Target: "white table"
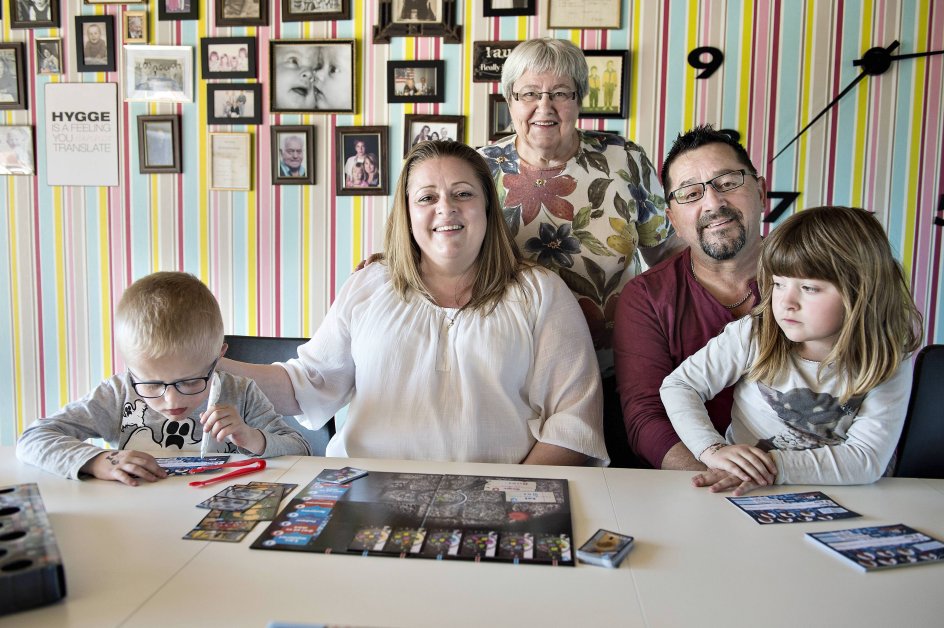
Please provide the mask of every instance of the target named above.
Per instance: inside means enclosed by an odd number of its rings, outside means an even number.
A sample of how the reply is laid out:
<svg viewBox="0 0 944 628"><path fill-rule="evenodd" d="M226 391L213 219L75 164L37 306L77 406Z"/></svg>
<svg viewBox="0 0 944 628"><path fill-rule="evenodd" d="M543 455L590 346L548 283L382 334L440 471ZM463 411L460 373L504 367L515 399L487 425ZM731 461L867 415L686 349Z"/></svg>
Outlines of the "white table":
<svg viewBox="0 0 944 628"><path fill-rule="evenodd" d="M133 488L105 482L64 480L15 461L12 448L0 448L0 485L38 482L63 555L69 595L61 603L0 618L0 626L264 626L271 620L370 626L591 625L650 626L726 625L939 626L944 615L944 564L863 574L804 539L804 532L901 521L944 539L944 481L890 479L866 487L828 487L820 489L864 518L831 523L760 526L722 497L689 487L689 473L633 470L318 458L271 459L267 471L232 481L281 481L306 486L323 467L359 466L368 470L568 478L575 540L580 543L601 527L635 535L637 545L620 570L579 565L575 568L250 550L249 545L265 530L263 522L240 544L181 540L206 512L194 505L221 487L189 488L185 477Z"/></svg>

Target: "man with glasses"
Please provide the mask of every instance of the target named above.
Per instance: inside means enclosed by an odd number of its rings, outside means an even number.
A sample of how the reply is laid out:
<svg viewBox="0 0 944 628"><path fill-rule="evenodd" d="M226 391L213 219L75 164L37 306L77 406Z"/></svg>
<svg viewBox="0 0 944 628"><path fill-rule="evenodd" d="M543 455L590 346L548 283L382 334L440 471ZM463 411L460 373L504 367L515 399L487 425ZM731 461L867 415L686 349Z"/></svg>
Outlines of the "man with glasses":
<svg viewBox="0 0 944 628"><path fill-rule="evenodd" d="M673 429L658 394L664 377L721 331L726 324L749 313L759 298L755 277L761 246L761 219L766 203L766 181L758 174L744 148L728 135L703 125L677 137L661 169L668 205L666 213L678 237L690 247L674 258L653 267L630 282L622 292L617 307L614 337L617 382L629 444L635 453L654 468L696 470L705 468L686 448ZM718 432L724 433L730 421L732 394L730 387L705 404Z"/></svg>
<svg viewBox="0 0 944 628"><path fill-rule="evenodd" d="M274 456L311 454L305 439L280 418L254 381L216 370L216 363L225 351L222 317L217 301L207 287L191 274L176 272L158 272L135 281L123 294L115 315L115 340L127 370L108 379L79 401L72 402L48 418L40 418L24 431L17 444L17 458L73 480L91 476L135 486L141 481L152 482L167 476L154 457L159 450L171 450L167 455L178 455L182 451ZM86 439L104 439L112 449L104 449Z"/></svg>

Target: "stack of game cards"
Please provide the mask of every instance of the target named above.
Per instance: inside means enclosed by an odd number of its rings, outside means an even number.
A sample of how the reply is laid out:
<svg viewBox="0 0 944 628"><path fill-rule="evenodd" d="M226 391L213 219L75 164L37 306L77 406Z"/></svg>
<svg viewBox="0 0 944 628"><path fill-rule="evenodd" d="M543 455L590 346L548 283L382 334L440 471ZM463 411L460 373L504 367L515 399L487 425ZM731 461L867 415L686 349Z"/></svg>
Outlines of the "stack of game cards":
<svg viewBox="0 0 944 628"><path fill-rule="evenodd" d="M632 548L634 537L600 529L581 547L577 551L577 558L582 562L612 568L618 567Z"/></svg>
<svg viewBox="0 0 944 628"><path fill-rule="evenodd" d="M275 518L282 499L298 485L290 484L259 482L252 482L246 485L233 485L224 489L212 497L200 503L198 507L209 509L209 513L183 538L195 540L233 542L239 542L252 530L258 521L269 521Z"/></svg>

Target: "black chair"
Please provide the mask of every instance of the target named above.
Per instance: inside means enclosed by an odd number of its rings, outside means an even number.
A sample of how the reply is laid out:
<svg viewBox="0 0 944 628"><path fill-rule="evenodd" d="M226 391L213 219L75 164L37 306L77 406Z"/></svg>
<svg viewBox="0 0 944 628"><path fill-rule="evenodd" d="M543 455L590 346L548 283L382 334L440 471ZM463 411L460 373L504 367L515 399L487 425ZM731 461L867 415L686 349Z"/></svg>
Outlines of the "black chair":
<svg viewBox="0 0 944 628"><path fill-rule="evenodd" d="M267 364L286 361L297 356L297 348L309 340L305 338L292 338L232 335L226 335L224 340L228 346L225 357L244 362L256 364ZM286 416L282 418L291 426L302 434L308 442L313 455L324 456L328 442L335 432L334 419L329 420L321 429L311 430L300 425L296 418L291 416Z"/></svg>
<svg viewBox="0 0 944 628"><path fill-rule="evenodd" d="M928 345L920 351L915 361L913 384L909 405L901 438L898 445L895 476L944 479L944 345Z"/></svg>

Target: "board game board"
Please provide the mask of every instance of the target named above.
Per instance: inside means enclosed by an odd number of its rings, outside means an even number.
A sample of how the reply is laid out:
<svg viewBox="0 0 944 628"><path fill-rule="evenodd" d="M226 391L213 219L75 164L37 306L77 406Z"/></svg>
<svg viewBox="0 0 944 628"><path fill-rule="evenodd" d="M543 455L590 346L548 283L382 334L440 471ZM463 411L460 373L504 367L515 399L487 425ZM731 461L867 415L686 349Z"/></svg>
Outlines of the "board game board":
<svg viewBox="0 0 944 628"><path fill-rule="evenodd" d="M567 480L372 472L348 484L330 486L316 480L302 490L251 547L261 549L466 560L548 564L574 566L571 543L573 537Z"/></svg>

